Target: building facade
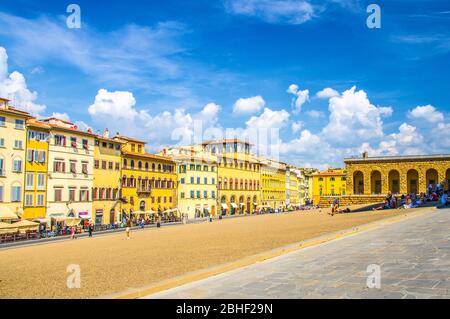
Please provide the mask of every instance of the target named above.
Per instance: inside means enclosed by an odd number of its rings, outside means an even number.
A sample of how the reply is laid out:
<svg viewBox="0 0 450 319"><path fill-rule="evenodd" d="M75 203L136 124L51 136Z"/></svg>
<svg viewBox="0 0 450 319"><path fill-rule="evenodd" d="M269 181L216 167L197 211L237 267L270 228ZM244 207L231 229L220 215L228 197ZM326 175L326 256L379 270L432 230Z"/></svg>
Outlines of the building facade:
<svg viewBox="0 0 450 319"><path fill-rule="evenodd" d="M335 196L346 195L347 181L346 170L338 168L330 168L328 170L312 174L312 196L313 204L319 204L321 196Z"/></svg>
<svg viewBox="0 0 450 319"><path fill-rule="evenodd" d="M260 170L261 184L261 204L264 206L268 206L274 209L280 209L285 206L286 196L286 164L276 161L260 157L259 159L261 166Z"/></svg>
<svg viewBox="0 0 450 319"><path fill-rule="evenodd" d="M442 183L447 190L449 188L450 174L450 155L431 155L401 156L369 157L368 153L364 153L362 157L349 158L343 159L346 165L347 175L347 181L346 185L347 193L353 195L363 195L386 194L390 192L394 194L425 193L429 184L435 187L436 183Z"/></svg>
<svg viewBox="0 0 450 319"><path fill-rule="evenodd" d="M122 161L121 150L123 142L109 138L109 131L106 129L103 135L96 135L94 147L94 175L92 195L94 219L95 224L112 224L119 221L120 212L122 211L122 201L120 200L121 172Z"/></svg>
<svg viewBox="0 0 450 319"><path fill-rule="evenodd" d="M287 207L292 206L298 206L299 204L298 183L298 181L297 172L293 166L288 165L286 173L286 189L287 187L286 205Z"/></svg>
<svg viewBox="0 0 450 319"><path fill-rule="evenodd" d="M218 168L217 186L220 209L222 215L250 214L256 212L256 208L260 202L260 163L251 153L251 145L247 142L236 139L223 139L225 140L207 141L202 144L202 151L213 156L217 156Z"/></svg>
<svg viewBox="0 0 450 319"><path fill-rule="evenodd" d="M92 219L92 199L90 193L93 187L94 147L94 133L81 131L74 123L55 118L49 118L42 121L50 126L50 137L48 163L47 198L47 217L58 216L71 216L86 219Z"/></svg>
<svg viewBox="0 0 450 319"><path fill-rule="evenodd" d="M150 154L145 152L145 142L133 138L117 135L112 139L123 142L122 149L121 193L122 207L121 220L132 217L140 212L146 212L161 213L176 208L176 182L177 178L176 174L175 163L170 157L161 156ZM156 214L152 214L150 217L154 218Z"/></svg>
<svg viewBox="0 0 450 319"><path fill-rule="evenodd" d="M24 211L23 202L24 179L26 148L26 120L31 118L30 114L20 111L9 105L9 100L0 98L0 200L1 208L22 217Z"/></svg>
<svg viewBox="0 0 450 319"><path fill-rule="evenodd" d="M214 156L207 156L194 147L180 147L166 149L163 154L172 157L177 164L177 201L179 212L186 215L190 218L202 218L210 215L217 216L217 158Z"/></svg>
<svg viewBox="0 0 450 319"><path fill-rule="evenodd" d="M46 207L47 203L47 182L48 162L50 135L50 126L33 118L27 121L27 134L26 149L25 172L24 203L24 213L23 217L26 219L38 219L45 218L47 211Z"/></svg>

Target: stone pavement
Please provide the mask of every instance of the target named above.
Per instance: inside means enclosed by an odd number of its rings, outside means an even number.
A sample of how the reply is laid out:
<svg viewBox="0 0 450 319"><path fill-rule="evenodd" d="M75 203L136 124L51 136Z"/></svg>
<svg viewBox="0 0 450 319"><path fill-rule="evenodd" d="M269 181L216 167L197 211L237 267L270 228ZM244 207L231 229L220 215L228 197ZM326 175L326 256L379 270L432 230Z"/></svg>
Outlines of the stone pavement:
<svg viewBox="0 0 450 319"><path fill-rule="evenodd" d="M145 297L146 298L179 298L183 299L212 298L216 299L227 298L233 299L254 298L450 298L450 209L441 209L434 212L391 224L381 228L356 234L313 247L297 251L253 265ZM368 265L380 265L380 289L367 287L367 277L373 273L367 271Z"/></svg>

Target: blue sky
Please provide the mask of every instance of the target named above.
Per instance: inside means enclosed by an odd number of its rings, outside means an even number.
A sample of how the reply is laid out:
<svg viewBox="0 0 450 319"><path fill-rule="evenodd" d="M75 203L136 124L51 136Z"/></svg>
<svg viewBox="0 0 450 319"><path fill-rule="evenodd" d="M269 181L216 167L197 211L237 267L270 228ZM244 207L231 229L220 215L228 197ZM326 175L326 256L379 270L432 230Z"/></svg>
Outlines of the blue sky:
<svg viewBox="0 0 450 319"><path fill-rule="evenodd" d="M111 131L143 138L148 141L148 151L156 151L167 145L188 143L197 135L199 122L204 132L227 131L241 137L246 135L270 156L301 166L341 166L343 158L367 150L373 155L449 153L450 123L450 98L448 92L450 80L450 3L446 1L377 1L381 9L381 29L369 29L366 24L368 4L376 1L339 0L303 0L143 1L72 1L81 7L81 29L68 29L66 7L72 2L54 1L3 0L0 6L0 94L13 100L16 105L43 117L55 114L69 119L84 128L88 126L100 130L107 126ZM254 127L271 132L278 130L279 138L255 138L249 130Z"/></svg>

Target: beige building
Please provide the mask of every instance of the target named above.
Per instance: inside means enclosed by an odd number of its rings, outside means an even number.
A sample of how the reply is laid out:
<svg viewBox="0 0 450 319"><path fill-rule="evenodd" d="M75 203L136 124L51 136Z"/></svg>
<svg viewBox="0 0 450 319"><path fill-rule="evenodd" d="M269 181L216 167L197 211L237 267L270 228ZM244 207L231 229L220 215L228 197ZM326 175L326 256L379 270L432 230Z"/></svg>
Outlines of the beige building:
<svg viewBox="0 0 450 319"><path fill-rule="evenodd" d="M387 194L389 191L395 194L420 193L427 191L427 187L431 184L434 188L437 183L442 183L447 190L449 188L450 174L450 155L431 155L397 156L370 157L366 151L362 157L346 158L344 161L346 165L347 175L347 194L356 195L368 195Z"/></svg>
<svg viewBox="0 0 450 319"><path fill-rule="evenodd" d="M187 147L170 148L165 150L162 155L170 156L177 163L177 206L181 214L187 215L189 219L206 217L210 215L215 216L217 213L217 157L201 152L198 147Z"/></svg>
<svg viewBox="0 0 450 319"><path fill-rule="evenodd" d="M261 164L261 202L262 206L268 206L274 209L281 209L285 207L286 195L286 165L287 164L261 157L257 159Z"/></svg>
<svg viewBox="0 0 450 319"><path fill-rule="evenodd" d="M51 133L49 147L48 173L47 192L47 216L72 216L87 219L93 218L92 207L91 191L93 187L94 147L94 135L90 132L85 132L78 129L76 125L70 122L55 118L43 119L43 122L49 124Z"/></svg>
<svg viewBox="0 0 450 319"><path fill-rule="evenodd" d="M12 213L21 216L23 213L23 200L24 182L26 138L26 119L31 118L30 114L16 109L8 105L9 100L0 98L0 204L1 212Z"/></svg>

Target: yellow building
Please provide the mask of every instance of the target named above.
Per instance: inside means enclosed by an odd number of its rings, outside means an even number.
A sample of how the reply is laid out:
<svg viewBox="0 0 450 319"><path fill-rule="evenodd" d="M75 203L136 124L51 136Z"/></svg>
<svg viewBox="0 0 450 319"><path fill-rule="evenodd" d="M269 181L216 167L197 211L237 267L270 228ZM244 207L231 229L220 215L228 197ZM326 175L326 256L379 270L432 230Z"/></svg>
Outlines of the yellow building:
<svg viewBox="0 0 450 319"><path fill-rule="evenodd" d="M259 160L261 164L260 172L261 184L261 204L264 206L269 206L275 209L280 209L285 206L286 196L286 164L265 158L260 157Z"/></svg>
<svg viewBox="0 0 450 319"><path fill-rule="evenodd" d="M145 152L145 142L133 138L117 135L112 139L123 142L122 149L122 168L121 189L122 209L121 220L126 217L143 215L139 212L146 212L150 211L162 213L171 209L176 208L176 177L175 162L169 157L160 156L151 154Z"/></svg>
<svg viewBox="0 0 450 319"><path fill-rule="evenodd" d="M214 156L207 156L194 147L179 147L166 149L163 154L171 156L177 164L177 174L178 178L177 197L178 208L181 213L186 215L190 218L201 218L211 215L216 217L217 211L217 158Z"/></svg>
<svg viewBox="0 0 450 319"><path fill-rule="evenodd" d="M0 98L0 204L0 214L5 213L13 213L20 216L23 214L23 192L25 161L26 133L26 120L31 117L28 113L20 111L8 105L9 100Z"/></svg>
<svg viewBox="0 0 450 319"><path fill-rule="evenodd" d="M38 219L46 217L47 190L48 155L50 136L50 126L33 118L27 121L27 138L26 153L25 176L24 209L24 219Z"/></svg>
<svg viewBox="0 0 450 319"><path fill-rule="evenodd" d="M95 224L112 224L118 222L121 210L120 190L121 168L122 163L121 154L121 149L124 142L110 138L107 128L103 135L99 135L95 136L94 155L94 177L92 194L94 218Z"/></svg>
<svg viewBox="0 0 450 319"><path fill-rule="evenodd" d="M287 191L286 202L286 206L294 207L299 205L298 183L297 172L296 174L295 168L289 165L286 171L286 187Z"/></svg>
<svg viewBox="0 0 450 319"><path fill-rule="evenodd" d="M89 129L87 132L79 129L74 123L53 117L41 121L50 126L50 138L48 160L47 201L47 217L52 217L71 216L86 219L92 219L92 202L91 191L93 187L94 147L94 135Z"/></svg>
<svg viewBox="0 0 450 319"><path fill-rule="evenodd" d="M218 191L218 196L222 215L228 214L232 215L239 214L247 214L254 213L257 207L260 203L260 163L251 153L251 145L247 142L236 139L223 139L225 140L207 141L202 144L202 151L213 156L217 156L218 166L218 181L217 185Z"/></svg>
<svg viewBox="0 0 450 319"><path fill-rule="evenodd" d="M346 195L346 170L337 168L332 170L332 168L325 171L319 172L312 175L312 196L313 204L318 204L322 196L335 196Z"/></svg>
<svg viewBox="0 0 450 319"><path fill-rule="evenodd" d="M386 194L389 192L396 194L421 193L425 193L429 184L434 188L437 183L441 183L445 189L449 189L450 179L450 155L429 155L399 156L369 157L366 151L362 157L348 158L344 160L347 171L347 193L350 195L367 195Z"/></svg>

